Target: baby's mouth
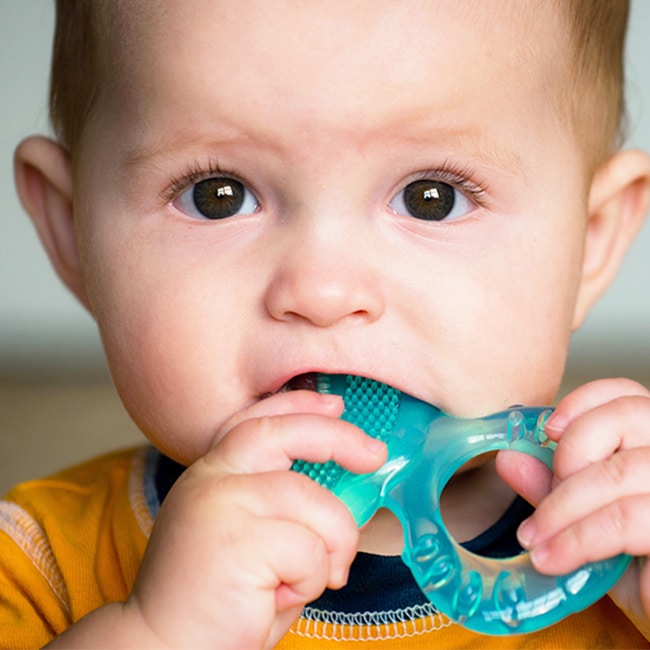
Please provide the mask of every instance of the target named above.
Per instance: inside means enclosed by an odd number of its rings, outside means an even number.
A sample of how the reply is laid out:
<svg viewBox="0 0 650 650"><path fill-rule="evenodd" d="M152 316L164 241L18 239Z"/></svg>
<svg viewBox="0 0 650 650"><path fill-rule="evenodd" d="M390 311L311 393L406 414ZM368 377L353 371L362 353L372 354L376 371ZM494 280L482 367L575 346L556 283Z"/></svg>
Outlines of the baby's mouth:
<svg viewBox="0 0 650 650"><path fill-rule="evenodd" d="M299 374L291 378L275 391L265 393L260 397L264 399L276 394L284 393L299 390L307 390L315 392L319 392L318 387L319 384L317 371Z"/></svg>
<svg viewBox="0 0 650 650"><path fill-rule="evenodd" d="M297 375L293 377L282 386L278 392L289 392L299 390L309 390L314 392L318 392L318 374L315 372L310 372Z"/></svg>

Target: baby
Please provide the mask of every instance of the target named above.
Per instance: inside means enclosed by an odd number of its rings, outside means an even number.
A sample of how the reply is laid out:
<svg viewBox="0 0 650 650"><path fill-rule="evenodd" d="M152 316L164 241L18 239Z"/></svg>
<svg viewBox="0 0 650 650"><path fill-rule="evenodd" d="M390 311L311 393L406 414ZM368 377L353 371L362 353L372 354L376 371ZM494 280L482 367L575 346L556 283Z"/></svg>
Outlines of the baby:
<svg viewBox="0 0 650 650"><path fill-rule="evenodd" d="M337 462L353 472L373 472L385 462L386 447L341 419L342 399L308 390L311 372L348 373L380 380L456 416L481 416L515 404L551 404L562 377L570 337L612 279L650 203L650 159L642 152L620 150L623 45L628 9L623 1L388 0L134 0L109 2L59 0L52 72L51 113L58 141L31 136L16 149L16 186L58 274L98 323L113 378L127 411L152 445L114 454L14 489L0 505L0 646L4 647L268 648L322 648L332 641L375 647L486 647L490 640L452 623L429 604L398 557L403 545L401 526L383 510L360 533L346 507L326 489L290 469L294 459ZM629 379L588 383L560 401L546 431L558 444L552 477L520 454L502 453L461 468L444 493L445 522L453 536L479 555L512 555L518 539L539 571L558 575L624 551L639 557L606 599L537 634L494 639L494 647L646 647L650 632L650 483L650 392Z"/></svg>

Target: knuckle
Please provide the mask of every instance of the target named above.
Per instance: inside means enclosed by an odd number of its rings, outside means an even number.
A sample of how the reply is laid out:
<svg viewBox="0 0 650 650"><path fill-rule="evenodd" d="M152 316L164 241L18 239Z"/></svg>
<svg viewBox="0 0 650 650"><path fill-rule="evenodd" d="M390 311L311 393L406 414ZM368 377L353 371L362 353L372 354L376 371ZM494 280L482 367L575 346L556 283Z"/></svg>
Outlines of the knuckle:
<svg viewBox="0 0 650 650"><path fill-rule="evenodd" d="M600 464L602 479L609 485L616 489L620 489L626 482L629 472L629 455L621 453L616 453L609 457L607 460Z"/></svg>
<svg viewBox="0 0 650 650"><path fill-rule="evenodd" d="M619 397L608 404L607 407L613 409L622 422L634 417L638 414L638 409L647 407L649 403L647 395L640 395L636 390L636 394L627 394ZM642 388L640 385L638 389Z"/></svg>
<svg viewBox="0 0 650 650"><path fill-rule="evenodd" d="M326 547L321 538L314 534L304 535L303 542L303 559L306 563L306 566L313 567L325 567L328 563L328 555Z"/></svg>
<svg viewBox="0 0 650 650"><path fill-rule="evenodd" d="M568 550L570 555L574 555L581 558L581 562L599 561L622 551L631 526L633 525L633 514L630 510L629 500L623 499L610 502L591 516L564 531L561 547L564 555Z"/></svg>
<svg viewBox="0 0 650 650"><path fill-rule="evenodd" d="M324 487L308 477L300 474L296 473L294 482L295 484L295 496L299 499L304 512L321 513L321 516L334 516L342 504L336 497Z"/></svg>
<svg viewBox="0 0 650 650"><path fill-rule="evenodd" d="M615 401L621 400L625 400L629 398L634 399L638 397L650 397L650 391L644 385L637 381L626 377L618 377L599 381L611 394Z"/></svg>
<svg viewBox="0 0 650 650"><path fill-rule="evenodd" d="M576 441L570 436L566 436L561 439L553 458L553 472L559 481L562 481L569 477L574 471L574 459L579 458L584 456L584 452Z"/></svg>
<svg viewBox="0 0 650 650"><path fill-rule="evenodd" d="M631 516L630 518L629 502L626 500L617 500L607 505L602 519L603 525L603 534L609 536L610 539L622 539L629 528Z"/></svg>
<svg viewBox="0 0 650 650"><path fill-rule="evenodd" d="M252 445L256 439L267 439L277 437L281 431L280 420L277 416L264 415L246 420L236 427L236 431L234 430L227 436L226 440L230 439L231 441L236 437L231 434L235 433L236 436L245 446Z"/></svg>
<svg viewBox="0 0 650 650"><path fill-rule="evenodd" d="M228 474L246 473L256 469L261 472L269 463L273 464L276 454L274 450L279 450L278 440L282 432L282 425L278 416L263 416L242 421L225 435L209 453L209 463Z"/></svg>

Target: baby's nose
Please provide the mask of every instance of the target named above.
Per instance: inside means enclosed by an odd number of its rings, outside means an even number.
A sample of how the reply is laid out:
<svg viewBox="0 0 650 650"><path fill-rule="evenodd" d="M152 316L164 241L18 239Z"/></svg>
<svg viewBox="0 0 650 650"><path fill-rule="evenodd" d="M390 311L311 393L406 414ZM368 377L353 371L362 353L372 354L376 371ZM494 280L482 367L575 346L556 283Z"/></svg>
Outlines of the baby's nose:
<svg viewBox="0 0 650 650"><path fill-rule="evenodd" d="M317 327L328 327L345 322L350 324L375 322L384 310L384 300L380 282L374 273L359 259L352 260L330 257L326 253L311 255L306 251L302 252L296 251L283 260L269 283L265 297L267 311L275 319L281 321L306 321Z"/></svg>

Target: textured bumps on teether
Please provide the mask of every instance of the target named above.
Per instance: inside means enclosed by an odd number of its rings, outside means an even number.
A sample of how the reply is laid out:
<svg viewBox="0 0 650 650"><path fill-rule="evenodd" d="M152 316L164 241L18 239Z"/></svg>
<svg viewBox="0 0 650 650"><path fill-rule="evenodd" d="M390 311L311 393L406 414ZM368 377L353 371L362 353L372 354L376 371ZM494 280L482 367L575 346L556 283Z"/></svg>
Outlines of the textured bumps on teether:
<svg viewBox="0 0 650 650"><path fill-rule="evenodd" d="M362 428L369 435L385 442L389 436L398 417L401 392L385 384L366 378L354 376L347 376L342 392L345 408L342 419ZM335 462L313 463L297 460L291 468L296 471L305 474L318 483L329 489L333 489L344 473L343 468ZM329 394L335 392L333 382L342 380L340 376L318 375L317 392Z"/></svg>

